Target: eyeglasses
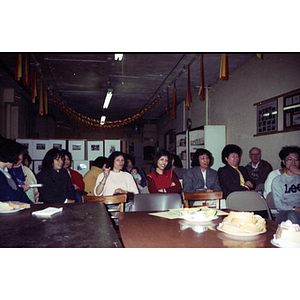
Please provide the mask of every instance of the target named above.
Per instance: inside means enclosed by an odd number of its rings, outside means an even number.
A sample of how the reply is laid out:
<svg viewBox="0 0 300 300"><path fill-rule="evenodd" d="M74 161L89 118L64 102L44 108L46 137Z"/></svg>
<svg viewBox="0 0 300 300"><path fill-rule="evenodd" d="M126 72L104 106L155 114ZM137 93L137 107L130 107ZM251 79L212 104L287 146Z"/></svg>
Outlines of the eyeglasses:
<svg viewBox="0 0 300 300"><path fill-rule="evenodd" d="M252 153L249 155L254 156L258 156L262 154L258 153Z"/></svg>
<svg viewBox="0 0 300 300"><path fill-rule="evenodd" d="M294 161L295 162L299 162L299 158L295 157L297 158L288 157L284 160L286 161L284 162L291 163Z"/></svg>

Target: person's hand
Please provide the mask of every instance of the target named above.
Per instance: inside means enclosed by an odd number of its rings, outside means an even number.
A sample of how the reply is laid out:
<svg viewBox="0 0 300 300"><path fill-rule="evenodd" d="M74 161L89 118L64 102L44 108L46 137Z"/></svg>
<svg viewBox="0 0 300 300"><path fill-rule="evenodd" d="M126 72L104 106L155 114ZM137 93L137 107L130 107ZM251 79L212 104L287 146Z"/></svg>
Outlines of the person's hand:
<svg viewBox="0 0 300 300"><path fill-rule="evenodd" d="M24 192L27 192L31 187L28 185L25 184L20 186L22 187Z"/></svg>
<svg viewBox="0 0 300 300"><path fill-rule="evenodd" d="M293 165L289 167L289 171L293 174L296 175L300 175L300 169L298 168L294 165Z"/></svg>
<svg viewBox="0 0 300 300"><path fill-rule="evenodd" d="M247 186L250 188L253 188L253 184L249 181L246 181L245 184Z"/></svg>
<svg viewBox="0 0 300 300"><path fill-rule="evenodd" d="M103 171L104 175L104 178L107 179L110 173L110 166L109 168L105 168L104 173Z"/></svg>
<svg viewBox="0 0 300 300"><path fill-rule="evenodd" d="M128 192L126 191L121 188L117 188L114 192L114 194L123 194Z"/></svg>
<svg viewBox="0 0 300 300"><path fill-rule="evenodd" d="M75 190L78 190L79 188L80 187L76 184L73 184Z"/></svg>

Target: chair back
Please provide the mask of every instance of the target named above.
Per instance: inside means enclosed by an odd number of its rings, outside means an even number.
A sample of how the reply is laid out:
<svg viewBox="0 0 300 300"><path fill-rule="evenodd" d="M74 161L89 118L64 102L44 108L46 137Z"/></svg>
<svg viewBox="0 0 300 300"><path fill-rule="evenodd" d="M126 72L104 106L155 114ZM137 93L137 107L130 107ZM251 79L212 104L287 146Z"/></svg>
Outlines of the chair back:
<svg viewBox="0 0 300 300"><path fill-rule="evenodd" d="M119 194L121 195L103 196L94 196L86 195L82 196L83 202L83 203L94 202L102 202L107 205L115 205L119 204L120 205L116 208L115 209L109 208L108 209L109 212L124 212L124 203L128 202L127 201L127 194ZM112 215L111 213L111 218L113 219L117 219L119 218L118 214L117 214Z"/></svg>
<svg viewBox="0 0 300 300"><path fill-rule="evenodd" d="M274 202L273 197L271 192L269 192L266 198L267 203L269 208L272 209L276 209L275 203Z"/></svg>
<svg viewBox="0 0 300 300"><path fill-rule="evenodd" d="M185 208L189 208L189 201L199 201L216 200L216 208L219 209L220 207L220 201L223 197L223 192L221 191L218 191L214 192L202 192L196 193L186 192L182 192L182 194L184 202L184 206Z"/></svg>
<svg viewBox="0 0 300 300"><path fill-rule="evenodd" d="M149 194L149 190L147 186L146 186L141 190L141 194Z"/></svg>
<svg viewBox="0 0 300 300"><path fill-rule="evenodd" d="M134 211L163 211L171 209L177 209L182 208L182 198L180 194L174 193L150 193L148 194L135 194L134 197Z"/></svg>
<svg viewBox="0 0 300 300"><path fill-rule="evenodd" d="M255 191L260 191L262 195L264 191L264 183L261 183L257 185L255 189Z"/></svg>
<svg viewBox="0 0 300 300"><path fill-rule="evenodd" d="M266 201L261 195L256 192L252 191L235 191L237 192L233 192L228 195L226 200L228 209L232 209L238 211L252 211L250 212L266 211L269 219L272 220L272 216L271 215L270 210Z"/></svg>
<svg viewBox="0 0 300 300"><path fill-rule="evenodd" d="M273 193L269 192L266 198L266 201L270 210L273 220L276 220L277 218L278 213L279 213L275 205L272 194Z"/></svg>

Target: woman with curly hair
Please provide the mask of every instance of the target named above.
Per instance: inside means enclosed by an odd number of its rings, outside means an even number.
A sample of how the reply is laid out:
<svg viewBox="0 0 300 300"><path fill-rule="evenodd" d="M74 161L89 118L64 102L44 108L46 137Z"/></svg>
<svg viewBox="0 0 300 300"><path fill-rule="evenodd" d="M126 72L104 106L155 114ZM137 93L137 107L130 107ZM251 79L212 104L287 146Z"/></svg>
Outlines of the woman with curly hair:
<svg viewBox="0 0 300 300"><path fill-rule="evenodd" d="M218 172L219 180L223 193L223 197L226 199L228 195L232 192L237 191L247 191L255 189L255 182L251 180L245 167L239 166L241 154L242 154L242 150L239 146L232 144L228 144L230 145L226 145L222 151L222 161L226 166L219 168Z"/></svg>

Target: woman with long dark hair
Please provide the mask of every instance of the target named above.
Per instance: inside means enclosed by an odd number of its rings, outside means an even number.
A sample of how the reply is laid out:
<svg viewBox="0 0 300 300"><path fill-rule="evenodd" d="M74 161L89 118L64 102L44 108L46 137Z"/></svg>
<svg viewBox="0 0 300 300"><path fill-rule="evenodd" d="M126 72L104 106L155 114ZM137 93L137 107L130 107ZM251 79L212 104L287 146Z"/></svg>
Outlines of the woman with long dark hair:
<svg viewBox="0 0 300 300"><path fill-rule="evenodd" d="M63 161L64 156L61 150L55 148L51 148L46 154L43 160L42 165L42 169L36 176L38 183L44 185L39 188L39 202L48 203L72 203L76 202L75 190L71 182L70 176L65 168L63 168L64 160Z"/></svg>

